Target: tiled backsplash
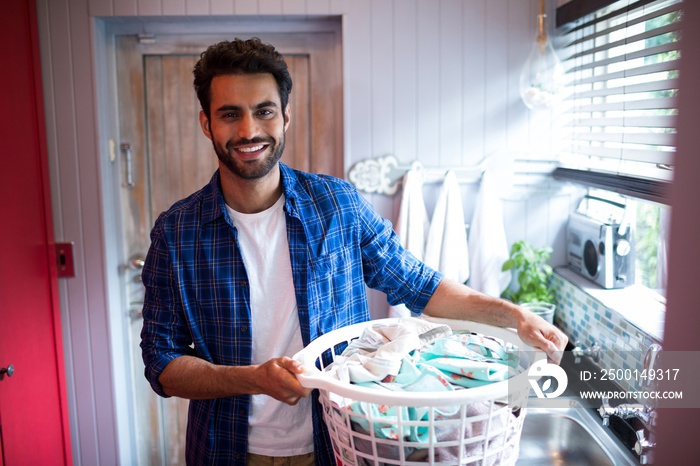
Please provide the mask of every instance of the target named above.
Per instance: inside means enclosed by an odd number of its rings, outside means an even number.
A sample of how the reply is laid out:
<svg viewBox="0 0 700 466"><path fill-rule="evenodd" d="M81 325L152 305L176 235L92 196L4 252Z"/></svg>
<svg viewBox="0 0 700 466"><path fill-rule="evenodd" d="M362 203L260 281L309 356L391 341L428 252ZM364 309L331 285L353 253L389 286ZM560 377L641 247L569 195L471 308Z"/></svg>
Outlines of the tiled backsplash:
<svg viewBox="0 0 700 466"><path fill-rule="evenodd" d="M659 339L642 330L632 323L618 312L609 308L567 277L569 271L555 271L552 280L558 303L555 315L555 323L569 338L572 343L591 348L594 342L601 346L601 358L597 365L606 369L629 369L641 371L645 354L650 344L661 343ZM622 388L635 391L639 387L631 387L621 382Z"/></svg>

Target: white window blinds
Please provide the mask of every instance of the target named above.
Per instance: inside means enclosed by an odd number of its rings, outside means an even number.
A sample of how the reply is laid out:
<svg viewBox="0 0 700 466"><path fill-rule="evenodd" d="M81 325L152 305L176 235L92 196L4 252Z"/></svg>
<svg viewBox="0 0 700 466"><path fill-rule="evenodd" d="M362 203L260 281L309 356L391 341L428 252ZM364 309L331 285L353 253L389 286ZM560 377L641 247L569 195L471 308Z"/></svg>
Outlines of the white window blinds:
<svg viewBox="0 0 700 466"><path fill-rule="evenodd" d="M559 29L561 53L569 82L569 94L563 106L562 166L641 179L670 180L675 153L675 122L677 113L678 75L682 1L678 0L620 0Z"/></svg>

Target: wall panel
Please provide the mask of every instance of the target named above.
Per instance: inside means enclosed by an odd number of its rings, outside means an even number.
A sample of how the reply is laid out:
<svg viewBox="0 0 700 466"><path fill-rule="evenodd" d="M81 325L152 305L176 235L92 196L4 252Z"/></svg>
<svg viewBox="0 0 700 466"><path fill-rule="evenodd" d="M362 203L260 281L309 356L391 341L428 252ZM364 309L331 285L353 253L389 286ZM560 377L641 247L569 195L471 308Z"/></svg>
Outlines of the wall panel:
<svg viewBox="0 0 700 466"><path fill-rule="evenodd" d="M507 74L508 101L506 114L507 128L507 142L509 147L521 147L529 142L529 134L528 119L530 111L519 99L519 84L520 72L533 45L537 29L536 16L531 16L530 2L510 2L508 9L508 33L510 37L522 37L526 40L508 40L508 49L506 53L508 69L516 71Z"/></svg>
<svg viewBox="0 0 700 466"><path fill-rule="evenodd" d="M159 0L137 0L137 5L138 15L143 16L158 16L163 14L162 6L162 2ZM175 3L178 4L180 0L176 0Z"/></svg>
<svg viewBox="0 0 700 466"><path fill-rule="evenodd" d="M253 15L258 14L258 2L249 0L234 0L234 13L238 15Z"/></svg>
<svg viewBox="0 0 700 466"><path fill-rule="evenodd" d="M234 14L234 0L210 0L210 9L212 15L230 15Z"/></svg>
<svg viewBox="0 0 700 466"><path fill-rule="evenodd" d="M75 58L70 62L74 105L75 160L78 168L76 183L79 187L75 201L81 210L75 222L66 223L66 238L82 238L76 245L76 275L70 293L72 300L80 306L85 306L85 315L89 323L88 340L92 365L89 371L96 388L93 393L94 405L83 415L94 416L98 419L111 417L115 408L113 391L101 389L102 386L115 386L112 375L111 355L103 350L111 338L108 322L109 314L105 311L110 308L106 298L105 282L102 275L91 270L106 270L104 250L108 246L104 243L101 174L98 153L98 133L95 94L96 83L93 75L82 71L92 64L93 43L83 39L91 36L93 24L84 17L87 7L87 0L74 0L69 8L70 38L71 55ZM114 425L100 423L94 433L89 431L89 425L79 425L93 434L96 446L82 444L83 447L99 449L97 456L102 459L116 456L116 433ZM74 211L70 206L66 206L64 213ZM89 389L81 388L87 395Z"/></svg>
<svg viewBox="0 0 700 466"><path fill-rule="evenodd" d="M258 0L258 13L262 15L279 15L283 13L282 0Z"/></svg>
<svg viewBox="0 0 700 466"><path fill-rule="evenodd" d="M395 61L393 27L394 0L372 0L370 4L370 41L372 49L369 67L366 71L371 81L370 101L371 143L371 154L382 154L395 153L394 138L394 92L386 92L392 88L394 80L394 67Z"/></svg>
<svg viewBox="0 0 700 466"><path fill-rule="evenodd" d="M331 8L330 4L330 0L305 0L306 9L306 13L310 15L325 15L330 14Z"/></svg>
<svg viewBox="0 0 700 466"><path fill-rule="evenodd" d="M393 105L392 113L394 126L391 130L394 138L394 154L398 159L406 162L417 159L417 149L418 127L416 119L417 111L417 73L418 65L415 59L418 40L415 33L417 22L417 0L403 0L400 7L394 5L393 26L393 70L392 83Z"/></svg>
<svg viewBox="0 0 700 466"><path fill-rule="evenodd" d="M479 162L485 155L485 132L484 115L488 98L484 90L487 77L483 71L485 66L487 51L485 45L487 31L484 19L486 12L486 5L484 0L466 0L463 5L462 22L463 48L462 52L463 82L462 105L463 110L462 149L465 156L465 163L472 164Z"/></svg>
<svg viewBox="0 0 700 466"><path fill-rule="evenodd" d="M417 159L429 166L434 166L439 160L440 113L439 115L440 101L439 83L441 70L439 59L440 35L440 9L434 7L441 3L428 0L418 0L418 9L416 27L417 48L415 58L417 79L416 84L417 112L415 116L417 128Z"/></svg>
<svg viewBox="0 0 700 466"><path fill-rule="evenodd" d="M439 76L436 83L439 91L439 132L437 136L439 154L438 165L459 166L464 163L464 156L462 146L463 108L461 99L454 99L465 92L463 81L462 51L465 46L463 38L462 18L463 2L452 0L441 0L440 7L438 29L436 33L439 37L439 49L435 52L439 60Z"/></svg>
<svg viewBox="0 0 700 466"><path fill-rule="evenodd" d="M90 0L89 5L89 10L88 14L93 17L96 16L109 16L113 15L113 4L112 0Z"/></svg>
<svg viewBox="0 0 700 466"><path fill-rule="evenodd" d="M185 9L187 15L206 15L210 14L210 1L192 0L186 0ZM162 2L167 4L167 1Z"/></svg>
<svg viewBox="0 0 700 466"><path fill-rule="evenodd" d="M184 15L187 13L186 0L169 0L162 3L162 14L171 16ZM205 3L204 1L199 3Z"/></svg>
<svg viewBox="0 0 700 466"><path fill-rule="evenodd" d="M343 65L346 82L344 84L347 98L345 102L345 109L347 128L351 137L346 137L349 153L357 155L349 157L349 163L373 156L372 139L372 77L370 73L372 64L371 17L371 2L367 0L356 0L346 6L347 10L343 32L349 34L352 29L352 38L345 36L343 40L345 62Z"/></svg>
<svg viewBox="0 0 700 466"><path fill-rule="evenodd" d="M491 0L486 3L485 19L486 27L485 42L483 46L486 53L484 65L482 71L485 76L485 85L480 91L484 93L486 100L484 111L485 147L485 155L504 150L507 137L507 115L509 92L507 85L509 75L507 53L509 40L515 39L509 35L507 19L508 15L508 0Z"/></svg>
<svg viewBox="0 0 700 466"><path fill-rule="evenodd" d="M306 4L305 0L285 0L282 4L282 13L286 15L297 15L306 14Z"/></svg>
<svg viewBox="0 0 700 466"><path fill-rule="evenodd" d="M138 15L138 0L123 0L117 1L111 0L112 4L112 8L115 16L134 16ZM94 1L105 1L103 0L91 0Z"/></svg>

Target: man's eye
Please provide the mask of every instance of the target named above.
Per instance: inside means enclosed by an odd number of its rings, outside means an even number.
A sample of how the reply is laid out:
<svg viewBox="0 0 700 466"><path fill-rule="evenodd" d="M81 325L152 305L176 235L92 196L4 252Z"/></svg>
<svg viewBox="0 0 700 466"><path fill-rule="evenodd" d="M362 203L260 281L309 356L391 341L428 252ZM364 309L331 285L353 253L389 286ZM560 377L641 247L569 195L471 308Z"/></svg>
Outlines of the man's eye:
<svg viewBox="0 0 700 466"><path fill-rule="evenodd" d="M222 118L236 118L238 117L238 113L232 112L228 112L223 114L222 113Z"/></svg>
<svg viewBox="0 0 700 466"><path fill-rule="evenodd" d="M268 117L273 115L275 113L271 110L267 109L262 109L258 111L258 115L265 117Z"/></svg>

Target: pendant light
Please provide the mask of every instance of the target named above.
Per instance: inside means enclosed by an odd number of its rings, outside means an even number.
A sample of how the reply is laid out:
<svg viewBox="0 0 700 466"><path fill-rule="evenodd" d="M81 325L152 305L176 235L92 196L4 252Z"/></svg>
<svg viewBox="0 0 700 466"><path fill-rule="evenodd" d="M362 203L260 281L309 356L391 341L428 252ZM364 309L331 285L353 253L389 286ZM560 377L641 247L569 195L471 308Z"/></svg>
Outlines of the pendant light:
<svg viewBox="0 0 700 466"><path fill-rule="evenodd" d="M546 19L544 0L539 1L540 12L538 16L538 31L535 43L522 70L520 78L520 95L527 107L533 110L552 108L561 101L563 86L563 68L548 38L545 28L545 17Z"/></svg>

